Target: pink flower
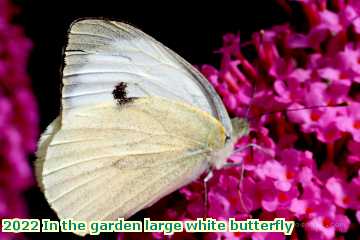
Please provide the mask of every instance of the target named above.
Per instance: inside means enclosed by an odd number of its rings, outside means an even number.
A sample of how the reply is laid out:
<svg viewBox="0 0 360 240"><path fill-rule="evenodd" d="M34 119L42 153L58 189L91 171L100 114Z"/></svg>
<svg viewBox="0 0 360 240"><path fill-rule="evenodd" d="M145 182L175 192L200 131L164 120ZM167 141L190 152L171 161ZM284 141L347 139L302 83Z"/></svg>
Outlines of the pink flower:
<svg viewBox="0 0 360 240"><path fill-rule="evenodd" d="M343 28L340 23L340 21L339 16L335 13L331 11L327 10L325 10L320 12L319 11L320 20L320 24L316 27L319 29L326 29L330 31L332 33L330 34L335 34L342 30Z"/></svg>
<svg viewBox="0 0 360 240"><path fill-rule="evenodd" d="M257 233L253 233L251 236L252 239L255 240L264 240L268 239L277 240L284 240L285 238L284 234L280 233L271 232L269 233L263 233L259 232Z"/></svg>
<svg viewBox="0 0 360 240"><path fill-rule="evenodd" d="M275 187L275 183L271 183L270 181L264 181L261 186L260 188L263 194L262 193L262 198L261 202L262 206L263 209L269 212L279 211L290 208L289 207L292 199L297 197L299 193L295 187L290 188L288 191L274 190L273 190Z"/></svg>
<svg viewBox="0 0 360 240"><path fill-rule="evenodd" d="M351 209L356 210L356 214L357 218L359 216L360 208L360 169L357 176L353 178L351 182L347 185L347 194L344 199ZM360 223L360 219L358 218L359 223Z"/></svg>
<svg viewBox="0 0 360 240"><path fill-rule="evenodd" d="M333 177L328 179L325 186L332 196L336 205L340 206L338 207L347 208L349 205L351 200L350 199L347 187L345 186L346 184L345 182L337 178L336 178Z"/></svg>
<svg viewBox="0 0 360 240"><path fill-rule="evenodd" d="M349 156L348 154L347 159L348 163L353 164L359 163L360 161L360 143L358 142L353 141L349 141L348 146Z"/></svg>
<svg viewBox="0 0 360 240"><path fill-rule="evenodd" d="M309 232L309 237L312 236L314 237L317 236L317 239L334 239L336 231L342 232L346 232L350 225L350 221L345 215L336 213L336 206L329 204L324 204L319 206L315 212L315 216L309 220L306 224L306 228Z"/></svg>
<svg viewBox="0 0 360 240"><path fill-rule="evenodd" d="M351 238L351 231L359 227L360 217L360 179L359 174L360 150L360 95L358 90L360 81L360 7L359 1L327 0L307 0L295 2L295 6L302 7L298 14L303 15L302 31L290 24L284 24L254 33L249 42L243 43L239 34L226 34L223 38L223 46L218 52L221 56L220 68L205 64L200 69L220 95L231 116L246 118L250 119L250 134L239 139L235 147L240 150L249 144L257 144L258 148L247 148L243 151L234 153L227 161L243 165L215 171L214 176L208 183L208 192L209 216L219 219L234 217L238 219L256 218L270 220L280 217L296 221L303 229L295 228L292 239L298 239L303 236L307 239L340 239L344 237ZM150 209L148 213L163 219L194 219L205 216L204 209L204 188L201 178ZM204 239L284 239L284 235L276 233L210 233L195 236ZM298 11L287 1L279 1L289 11ZM325 107L346 103L349 107ZM350 222L357 217L358 223ZM257 91L253 94L253 84ZM247 50L252 52L250 57ZM287 109L286 115L282 112Z"/></svg>
<svg viewBox="0 0 360 240"><path fill-rule="evenodd" d="M242 202L241 206L243 211L248 212L250 212L261 208L262 194L262 189L258 186L261 186L261 183L257 183L252 177L247 177L243 180L242 184L241 193ZM242 206L243 203L244 206Z"/></svg>
<svg viewBox="0 0 360 240"><path fill-rule="evenodd" d="M27 160L28 155L35 150L38 131L37 126L37 111L34 98L29 87L29 82L26 65L31 44L18 26L12 25L12 19L14 7L8 1L0 0L0 144L0 219L5 218L25 217L26 211L23 201L22 192L33 183L32 171ZM12 239L11 234L5 233L0 233L0 239Z"/></svg>
<svg viewBox="0 0 360 240"><path fill-rule="evenodd" d="M360 82L360 75L359 77L360 71L360 64L358 60L360 56L360 54L358 50L353 44L350 43L345 46L344 50L338 53L336 57L335 62L339 68L340 67L344 72L343 73L345 74L356 82Z"/></svg>
<svg viewBox="0 0 360 240"><path fill-rule="evenodd" d="M356 142L360 142L360 103L354 102L352 102L350 106L347 109L347 114L341 117L340 118L337 124L337 125L341 130L345 132L349 132L352 136L353 138Z"/></svg>

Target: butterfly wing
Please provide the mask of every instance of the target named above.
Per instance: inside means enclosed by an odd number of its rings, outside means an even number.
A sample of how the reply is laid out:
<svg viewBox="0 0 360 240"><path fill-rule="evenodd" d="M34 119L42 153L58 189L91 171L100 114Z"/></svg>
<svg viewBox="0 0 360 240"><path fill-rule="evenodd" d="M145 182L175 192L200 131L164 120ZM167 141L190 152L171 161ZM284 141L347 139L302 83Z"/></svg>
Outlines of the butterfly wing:
<svg viewBox="0 0 360 240"><path fill-rule="evenodd" d="M171 101L157 97L138 98L132 102L120 106L116 104L102 104L89 107L80 107L75 111L69 111L67 115L61 119L61 129L56 132L48 145L42 172L42 181L45 195L52 208L56 211L60 218L70 218L87 221L100 220L115 220L120 217L126 218L140 210L154 203L164 196L196 179L209 166L208 157L210 153L223 147L225 142L225 130L219 122L207 113L180 102Z"/></svg>
<svg viewBox="0 0 360 240"><path fill-rule="evenodd" d="M113 98L111 94L115 86L120 82L126 82L128 86L128 97L155 96L162 96L166 98L184 101L209 113L219 120L224 125L228 136L232 136L232 129L229 117L220 98L208 81L191 65L178 55L154 39L138 29L124 23L114 21L95 19L85 19L73 23L69 31L68 44L65 51L65 66L63 72L63 100L62 104L64 109L90 105L98 103L112 102Z"/></svg>
<svg viewBox="0 0 360 240"><path fill-rule="evenodd" d="M36 158L35 165L35 174L39 184L40 187L43 191L42 176L43 168L46 154L47 152L48 147L54 136L59 130L61 125L61 118L58 116L47 128L42 134L40 139L38 143L38 148L36 154L37 160Z"/></svg>

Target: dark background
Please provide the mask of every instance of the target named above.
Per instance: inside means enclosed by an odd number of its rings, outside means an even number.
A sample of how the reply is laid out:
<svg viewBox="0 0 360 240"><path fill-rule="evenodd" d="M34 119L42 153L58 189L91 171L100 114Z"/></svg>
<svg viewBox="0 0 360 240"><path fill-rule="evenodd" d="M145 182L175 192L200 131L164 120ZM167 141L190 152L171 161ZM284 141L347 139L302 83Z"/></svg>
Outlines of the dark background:
<svg viewBox="0 0 360 240"><path fill-rule="evenodd" d="M104 0L92 1L84 1L74 0L70 1L39 0L18 1L22 9L16 21L23 25L27 36L32 39L34 45L29 64L29 72L31 76L33 89L38 102L40 114L40 124L41 132L58 115L60 107L60 72L62 61L62 50L66 41L66 32L71 22L80 17L108 17L129 23L141 29L181 55L192 64L202 64L207 63L219 66L219 56L213 52L221 47L223 34L229 32L240 32L243 39L248 39L251 33L289 20L284 10L279 6L275 0L270 0L230 1L213 1L201 2L193 0L192 4L181 1L169 1L165 4L155 4L155 0L146 4L140 1L124 1L120 0L108 1ZM48 218L56 220L56 216L51 210L42 194L36 187L26 193L30 218ZM54 234L33 233L26 236L33 239L80 239L74 235L64 233ZM88 239L108 239L108 236L102 235L102 237L88 237ZM196 2L197 6L192 5Z"/></svg>

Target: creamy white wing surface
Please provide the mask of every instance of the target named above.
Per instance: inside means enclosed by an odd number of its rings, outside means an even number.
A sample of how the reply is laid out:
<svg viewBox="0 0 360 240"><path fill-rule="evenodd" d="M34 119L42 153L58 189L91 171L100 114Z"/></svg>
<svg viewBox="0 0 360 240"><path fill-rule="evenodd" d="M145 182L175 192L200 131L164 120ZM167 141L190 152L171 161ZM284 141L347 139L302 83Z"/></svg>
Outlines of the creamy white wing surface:
<svg viewBox="0 0 360 240"><path fill-rule="evenodd" d="M44 158L42 170L42 182L45 195L50 205L58 215L60 219L69 218L86 221L103 220L115 220L120 217L126 218L140 210L154 203L164 196L191 182L208 168L210 154L224 147L225 141L225 129L216 119L204 112L184 104L156 97L135 99L132 103L120 106L113 103L78 108L78 111L70 111L66 118L62 118L62 128L53 134L49 144L45 138L39 149L46 143L47 150L45 155L40 154L38 158Z"/></svg>
<svg viewBox="0 0 360 240"><path fill-rule="evenodd" d="M40 139L38 143L38 148L36 154L37 159L35 162L35 174L39 184L39 187L44 191L42 177L43 171L43 167L48 147L52 140L55 134L59 131L61 124L61 119L59 115L47 128L42 134Z"/></svg>
<svg viewBox="0 0 360 240"><path fill-rule="evenodd" d="M209 166L209 154L225 147L225 136L232 136L232 126L228 115L219 97L209 83L196 69L175 53L141 31L126 24L113 21L88 19L77 21L70 27L68 44L65 51L65 66L63 72L62 109L59 117L51 123L40 139L35 167L37 179L50 205L61 218L71 218L88 221L95 220L113 220L119 217L128 217L140 210L151 205L164 196L196 179ZM116 104L112 92L121 81L127 83L128 97L161 96L165 98L152 97L140 98L131 103L120 106ZM168 99L180 101L175 102Z"/></svg>
<svg viewBox="0 0 360 240"><path fill-rule="evenodd" d="M111 102L113 101L112 91L119 82L126 82L128 86L127 91L129 97L137 97L153 95L186 102L209 113L221 121L230 137L232 133L230 119L218 95L206 79L193 67L177 54L138 29L124 23L114 21L94 19L84 19L73 23L69 31L68 44L65 51L65 66L63 72L63 83L62 98L63 114L69 109L81 106L88 106L93 104Z"/></svg>

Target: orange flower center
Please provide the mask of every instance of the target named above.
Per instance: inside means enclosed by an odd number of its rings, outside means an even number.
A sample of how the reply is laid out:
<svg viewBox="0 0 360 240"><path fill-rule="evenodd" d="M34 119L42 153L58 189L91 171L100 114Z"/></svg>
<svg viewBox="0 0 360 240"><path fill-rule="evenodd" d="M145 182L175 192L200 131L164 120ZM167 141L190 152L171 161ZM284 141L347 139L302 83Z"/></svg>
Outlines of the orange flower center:
<svg viewBox="0 0 360 240"><path fill-rule="evenodd" d="M241 232L235 232L233 233L235 237L241 237Z"/></svg>
<svg viewBox="0 0 360 240"><path fill-rule="evenodd" d="M344 196L342 200L344 204L349 204L350 202L350 198L348 196Z"/></svg>
<svg viewBox="0 0 360 240"><path fill-rule="evenodd" d="M293 171L287 171L286 176L288 180L289 178L289 180L294 178L295 174Z"/></svg>
<svg viewBox="0 0 360 240"><path fill-rule="evenodd" d="M244 162L247 164L251 164L253 162L253 158L252 158L251 154L249 154L244 157Z"/></svg>
<svg viewBox="0 0 360 240"><path fill-rule="evenodd" d="M315 210L313 208L309 207L307 207L306 210L306 214L309 214L313 212Z"/></svg>
<svg viewBox="0 0 360 240"><path fill-rule="evenodd" d="M330 218L326 217L325 217L322 222L323 226L327 228L329 228L332 224L332 222Z"/></svg>
<svg viewBox="0 0 360 240"><path fill-rule="evenodd" d="M331 99L327 101L327 105L330 106L335 105L335 104L334 100Z"/></svg>
<svg viewBox="0 0 360 240"><path fill-rule="evenodd" d="M229 202L234 205L238 202L238 198L233 196L232 195L229 199Z"/></svg>
<svg viewBox="0 0 360 240"><path fill-rule="evenodd" d="M349 77L348 73L346 72L341 72L339 77L341 78L339 79L348 79Z"/></svg>
<svg viewBox="0 0 360 240"><path fill-rule="evenodd" d="M325 138L327 139L331 139L331 140L335 138L336 137L336 133L335 130L330 130L326 132L325 133Z"/></svg>
<svg viewBox="0 0 360 240"><path fill-rule="evenodd" d="M349 134L347 132L341 131L340 134L342 138L344 138Z"/></svg>
<svg viewBox="0 0 360 240"><path fill-rule="evenodd" d="M288 200L288 196L285 194L287 193L281 192L278 194L278 198L280 202L284 202Z"/></svg>
<svg viewBox="0 0 360 240"><path fill-rule="evenodd" d="M318 121L320 118L321 117L320 114L316 113L317 112L312 112L310 116L310 117L312 121Z"/></svg>
<svg viewBox="0 0 360 240"><path fill-rule="evenodd" d="M355 120L353 124L353 127L356 129L360 129L360 120Z"/></svg>

